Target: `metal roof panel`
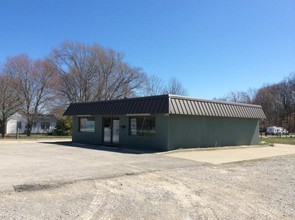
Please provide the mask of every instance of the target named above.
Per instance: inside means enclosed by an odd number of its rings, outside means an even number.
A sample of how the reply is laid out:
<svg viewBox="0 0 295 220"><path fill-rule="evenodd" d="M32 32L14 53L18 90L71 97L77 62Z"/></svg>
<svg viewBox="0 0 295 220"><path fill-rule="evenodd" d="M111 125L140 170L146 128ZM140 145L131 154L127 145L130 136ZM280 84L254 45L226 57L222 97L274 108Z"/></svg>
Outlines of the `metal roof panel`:
<svg viewBox="0 0 295 220"><path fill-rule="evenodd" d="M101 101L80 103L72 103L65 112L64 115L118 115L142 113L149 113L153 114L162 113L166 114L193 115L219 117L228 117L251 118L266 118L261 106L256 105L252 105L240 103L232 103L228 102L197 99L172 95L160 95L162 96L157 96L133 98L116 100Z"/></svg>

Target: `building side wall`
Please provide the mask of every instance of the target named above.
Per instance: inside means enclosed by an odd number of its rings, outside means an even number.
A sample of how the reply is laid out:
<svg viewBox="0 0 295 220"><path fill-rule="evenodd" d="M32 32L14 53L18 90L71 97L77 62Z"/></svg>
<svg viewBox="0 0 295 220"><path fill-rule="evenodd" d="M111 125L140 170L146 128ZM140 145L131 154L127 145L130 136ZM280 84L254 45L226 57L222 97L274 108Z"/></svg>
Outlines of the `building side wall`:
<svg viewBox="0 0 295 220"><path fill-rule="evenodd" d="M185 116L181 115L169 115L169 149L199 147L227 146L250 145L259 143L259 120L257 119L226 118L216 117Z"/></svg>
<svg viewBox="0 0 295 220"><path fill-rule="evenodd" d="M15 135L17 128L17 121L18 123L17 119L12 119L8 120L6 129L6 133L8 134L12 134L14 133Z"/></svg>
<svg viewBox="0 0 295 220"><path fill-rule="evenodd" d="M112 116L114 118L119 118L120 122L119 138L119 142L118 146L131 148L151 150L170 150L178 148L203 147L224 146L250 145L259 143L259 121L256 119L228 118L214 117L186 116L182 115L172 115L166 116L162 114L156 114L156 134L149 136L133 136L129 134L129 117L125 116ZM73 118L73 141L82 143L103 145L103 118L110 116L95 116L95 132L79 132L79 117L75 116Z"/></svg>
<svg viewBox="0 0 295 220"><path fill-rule="evenodd" d="M167 150L168 143L168 118L161 114L155 115L156 121L156 134L149 136L133 136L129 134L129 117L120 115L121 116L95 116L95 132L79 132L79 117L75 116L73 118L73 134L72 136L73 142L77 142L91 144L99 144L104 145L103 140L103 118L117 118L120 120L119 139L119 144L116 146L124 147L140 149L151 150L157 150L161 151L163 150Z"/></svg>
<svg viewBox="0 0 295 220"><path fill-rule="evenodd" d="M42 129L41 124L41 122L37 122L35 125L35 126L32 127L32 133L40 134L44 134L53 132L56 126L56 122L50 121L50 127L47 129ZM24 126L25 128L25 125L22 125L22 127Z"/></svg>
<svg viewBox="0 0 295 220"><path fill-rule="evenodd" d="M9 119L7 123L6 132L8 134L16 134L17 132L17 123L20 122L21 124L21 128L19 129L19 133L24 133L25 131L26 120L23 117L23 116L17 113L13 115L9 118Z"/></svg>
<svg viewBox="0 0 295 220"><path fill-rule="evenodd" d="M149 150L155 150L164 151L168 149L168 118L162 114L158 114L156 115L155 116L155 120L156 126L155 124L156 131L155 135L149 136L133 136L129 134L129 117L125 116L120 118L120 125L124 125L127 127L126 128L122 130L121 128L120 133L120 145L127 147L144 149Z"/></svg>
<svg viewBox="0 0 295 220"><path fill-rule="evenodd" d="M7 123L6 133L9 135L18 133L17 132L18 125L19 126L20 126L18 131L20 134L28 132L26 127L27 121L25 117L18 113L16 113L10 117ZM33 125L31 133L34 134L42 134L53 132L56 126L56 119L51 119L53 118L49 119L43 119L39 120ZM50 122L50 127L47 129L42 129L41 122Z"/></svg>
<svg viewBox="0 0 295 220"><path fill-rule="evenodd" d="M73 142L77 142L91 144L101 144L102 142L102 118L100 117L95 117L95 131L93 132L80 132L79 129L79 117L77 116L73 116L73 120L72 137Z"/></svg>

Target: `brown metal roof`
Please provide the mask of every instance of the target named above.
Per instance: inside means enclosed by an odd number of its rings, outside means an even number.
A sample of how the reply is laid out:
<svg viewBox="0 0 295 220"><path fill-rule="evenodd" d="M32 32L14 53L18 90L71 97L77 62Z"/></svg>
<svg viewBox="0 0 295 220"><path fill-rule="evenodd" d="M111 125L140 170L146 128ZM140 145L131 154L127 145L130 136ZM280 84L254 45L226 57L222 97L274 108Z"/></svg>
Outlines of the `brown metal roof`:
<svg viewBox="0 0 295 220"><path fill-rule="evenodd" d="M93 102L75 103L71 104L65 112L64 115L114 115L137 114L156 114L160 113L165 114L190 115L222 117L249 118L264 119L265 115L260 105L254 105L239 103L235 103L220 101L216 101L200 99L196 99L188 97L178 96L168 94L170 95L165 95L145 97L132 98L116 100L100 101Z"/></svg>
<svg viewBox="0 0 295 220"><path fill-rule="evenodd" d="M167 97L169 96L152 96L150 97L132 98L116 100L99 101L93 102L76 103L72 103L65 112L64 115L115 115L136 114L144 114L151 113L149 114L164 113L168 113L168 108L169 110L168 103L169 99Z"/></svg>

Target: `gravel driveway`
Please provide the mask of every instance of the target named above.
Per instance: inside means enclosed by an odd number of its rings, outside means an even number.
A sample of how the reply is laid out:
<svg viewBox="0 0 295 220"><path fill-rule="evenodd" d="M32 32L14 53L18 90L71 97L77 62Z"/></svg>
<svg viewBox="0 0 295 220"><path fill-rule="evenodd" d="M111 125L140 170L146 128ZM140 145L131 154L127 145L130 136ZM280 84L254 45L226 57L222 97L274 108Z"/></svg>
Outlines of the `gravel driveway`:
<svg viewBox="0 0 295 220"><path fill-rule="evenodd" d="M220 164L212 164L154 154L146 154L111 151L107 148L92 149L68 144L40 143L0 143L0 219L295 219L295 155L281 156L252 161Z"/></svg>

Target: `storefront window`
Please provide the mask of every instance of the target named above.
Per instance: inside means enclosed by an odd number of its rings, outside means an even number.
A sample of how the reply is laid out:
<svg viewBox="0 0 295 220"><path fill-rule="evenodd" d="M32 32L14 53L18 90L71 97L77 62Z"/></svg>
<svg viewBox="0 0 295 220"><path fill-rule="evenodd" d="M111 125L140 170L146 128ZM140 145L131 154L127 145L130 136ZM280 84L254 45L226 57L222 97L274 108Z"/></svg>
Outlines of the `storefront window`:
<svg viewBox="0 0 295 220"><path fill-rule="evenodd" d="M131 135L146 136L153 135L156 133L155 126L155 117L130 117L129 124L129 134Z"/></svg>
<svg viewBox="0 0 295 220"><path fill-rule="evenodd" d="M95 118L93 117L80 117L79 120L79 131L84 132L94 132L95 130Z"/></svg>

